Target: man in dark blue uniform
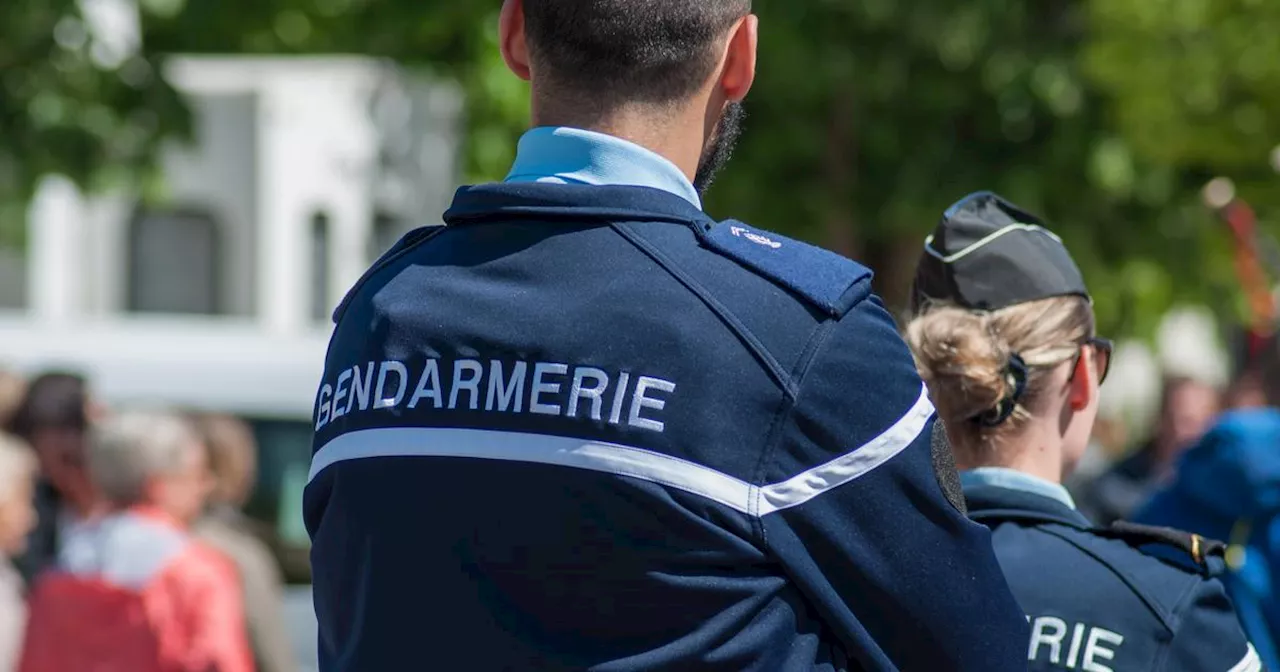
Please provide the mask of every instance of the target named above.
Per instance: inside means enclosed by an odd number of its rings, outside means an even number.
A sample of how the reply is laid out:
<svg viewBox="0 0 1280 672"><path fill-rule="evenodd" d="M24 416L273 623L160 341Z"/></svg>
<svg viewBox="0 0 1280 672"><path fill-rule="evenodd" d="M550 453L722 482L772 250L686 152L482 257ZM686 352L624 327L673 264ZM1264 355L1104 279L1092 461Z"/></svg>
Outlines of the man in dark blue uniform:
<svg viewBox="0 0 1280 672"><path fill-rule="evenodd" d="M965 519L949 451L931 449L935 413L892 319L870 291L870 271L842 257L733 221L717 223L701 211L699 191L724 158L754 74L757 22L746 0L511 0L502 11L502 52L515 74L532 79L534 124L505 183L462 188L445 217L446 227L412 232L370 270L340 307L317 402L315 450L306 502L323 671L444 670L1023 670L1029 629L999 570L986 529Z"/></svg>

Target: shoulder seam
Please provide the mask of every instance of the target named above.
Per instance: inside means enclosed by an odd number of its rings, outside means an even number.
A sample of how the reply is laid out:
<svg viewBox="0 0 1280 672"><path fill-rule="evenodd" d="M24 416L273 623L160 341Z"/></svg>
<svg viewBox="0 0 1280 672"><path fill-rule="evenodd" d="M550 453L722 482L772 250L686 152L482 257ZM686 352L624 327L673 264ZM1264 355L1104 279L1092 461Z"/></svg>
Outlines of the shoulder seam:
<svg viewBox="0 0 1280 672"><path fill-rule="evenodd" d="M1190 575L1196 580L1189 582L1184 592L1177 601L1171 612L1177 619L1179 625L1181 625L1183 611L1189 606L1189 602L1193 601L1201 582L1207 580L1203 577L1198 575ZM1180 628L1174 626L1171 630L1173 636L1176 637L1179 633ZM1225 585L1223 588L1225 593Z"/></svg>
<svg viewBox="0 0 1280 672"><path fill-rule="evenodd" d="M784 399L775 416L763 447L753 475L753 482L762 484L766 482L764 477L787 423L791 420L805 376L813 362L832 332L837 320L827 320L821 324L811 337L793 375L797 383L796 395ZM769 550L769 544L762 516L756 516L759 535L764 549ZM758 512L760 507L760 500L763 495L763 489L757 489L750 505L753 511Z"/></svg>
<svg viewBox="0 0 1280 672"><path fill-rule="evenodd" d="M405 234L405 238L400 241L405 243L401 250L393 248L373 263L352 286L334 311L332 321L335 325L342 319L351 301L362 287L378 272L390 264L447 229L447 225L446 226L424 227L416 231L420 233L417 239L405 242L413 232Z"/></svg>
<svg viewBox="0 0 1280 672"><path fill-rule="evenodd" d="M1160 608L1150 600L1144 592L1138 588L1130 577L1119 571L1093 550L1073 539L1066 534L1052 528L1057 524L1052 523L1045 525L1039 525L1033 526L1038 530L1062 540L1089 556L1105 567L1128 587L1133 594L1139 598L1152 614L1156 616L1171 635L1176 632L1170 619L1170 615L1162 612ZM1085 532L1074 528L1067 528L1077 532Z"/></svg>
<svg viewBox="0 0 1280 672"><path fill-rule="evenodd" d="M746 326L725 305L720 302L700 283L687 273L655 246L625 223L615 222L610 226L625 239L698 297L748 348L780 386L788 397L794 399L798 391L796 383L773 355Z"/></svg>
<svg viewBox="0 0 1280 672"><path fill-rule="evenodd" d="M728 219L711 227L695 228L695 232L704 247L737 263L802 298L814 308L837 320L871 294L870 279L873 273L867 267L832 251L769 231L756 228L738 220ZM786 241L810 257L803 260L809 271L831 271L832 264L857 268L860 272L833 296L808 285L802 278L790 273L780 273L778 268L773 267L778 260L767 254L761 258L760 253L763 248L782 249L786 244L778 240ZM737 240L751 241L744 248Z"/></svg>

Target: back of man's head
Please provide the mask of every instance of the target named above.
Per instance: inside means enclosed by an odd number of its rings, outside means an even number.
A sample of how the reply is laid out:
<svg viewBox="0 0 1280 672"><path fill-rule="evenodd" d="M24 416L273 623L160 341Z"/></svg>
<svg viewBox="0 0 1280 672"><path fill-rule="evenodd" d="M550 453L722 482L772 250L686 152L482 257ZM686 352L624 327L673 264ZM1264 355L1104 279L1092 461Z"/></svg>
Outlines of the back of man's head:
<svg viewBox="0 0 1280 672"><path fill-rule="evenodd" d="M58 430L82 432L88 427L89 403L87 384L84 378L78 374L63 372L52 372L38 376L28 384L23 400L14 411L9 423L9 432L30 442L34 440L34 434L40 430Z"/></svg>
<svg viewBox="0 0 1280 672"><path fill-rule="evenodd" d="M200 450L199 439L190 426L181 416L163 411L128 411L108 418L94 428L89 444L87 460L90 475L104 498L115 507L125 507L137 504L157 504L148 500L149 487L154 481L182 471L192 451Z"/></svg>
<svg viewBox="0 0 1280 672"><path fill-rule="evenodd" d="M257 473L257 444L251 427L244 421L234 416L213 413L207 414L196 413L189 417L192 426L202 441L208 453L209 464L215 483L213 499L216 503L240 507L246 503L255 485Z"/></svg>
<svg viewBox="0 0 1280 672"><path fill-rule="evenodd" d="M623 102L671 104L689 97L708 81L718 64L717 46L728 29L751 10L751 0L523 0L527 39L536 79L552 95L581 103L606 106Z"/></svg>

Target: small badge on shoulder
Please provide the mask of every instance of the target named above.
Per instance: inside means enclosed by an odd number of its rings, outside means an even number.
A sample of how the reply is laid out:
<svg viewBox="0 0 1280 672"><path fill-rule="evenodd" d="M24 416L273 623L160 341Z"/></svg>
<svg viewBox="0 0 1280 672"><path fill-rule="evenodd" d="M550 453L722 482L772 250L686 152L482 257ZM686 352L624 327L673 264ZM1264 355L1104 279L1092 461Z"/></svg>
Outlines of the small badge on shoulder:
<svg viewBox="0 0 1280 672"><path fill-rule="evenodd" d="M800 298L835 318L841 317L871 294L871 271L858 263L834 253L784 236L755 228L735 220L727 220L705 229L694 227L702 246L730 259L796 294Z"/></svg>
<svg viewBox="0 0 1280 672"><path fill-rule="evenodd" d="M731 226L730 231L734 236L744 238L758 244L774 249L778 249L782 247L782 243L773 240L763 235L748 230L739 226Z"/></svg>

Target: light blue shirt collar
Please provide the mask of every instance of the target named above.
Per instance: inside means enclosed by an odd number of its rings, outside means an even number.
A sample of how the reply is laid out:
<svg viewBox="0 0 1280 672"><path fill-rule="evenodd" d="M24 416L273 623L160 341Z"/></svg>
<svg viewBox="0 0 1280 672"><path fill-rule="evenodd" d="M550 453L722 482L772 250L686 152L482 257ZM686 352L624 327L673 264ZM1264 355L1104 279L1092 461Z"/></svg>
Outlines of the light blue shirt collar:
<svg viewBox="0 0 1280 672"><path fill-rule="evenodd" d="M517 157L505 182L541 182L596 185L640 186L663 190L681 197L701 209L701 199L693 184L675 164L658 154L631 142L605 134L567 127L537 127L527 131L518 143Z"/></svg>
<svg viewBox="0 0 1280 672"><path fill-rule="evenodd" d="M986 486L998 487L1031 493L1053 499L1075 510L1076 504L1067 489L1059 484L1009 468L999 467L980 467L959 473L963 488Z"/></svg>

